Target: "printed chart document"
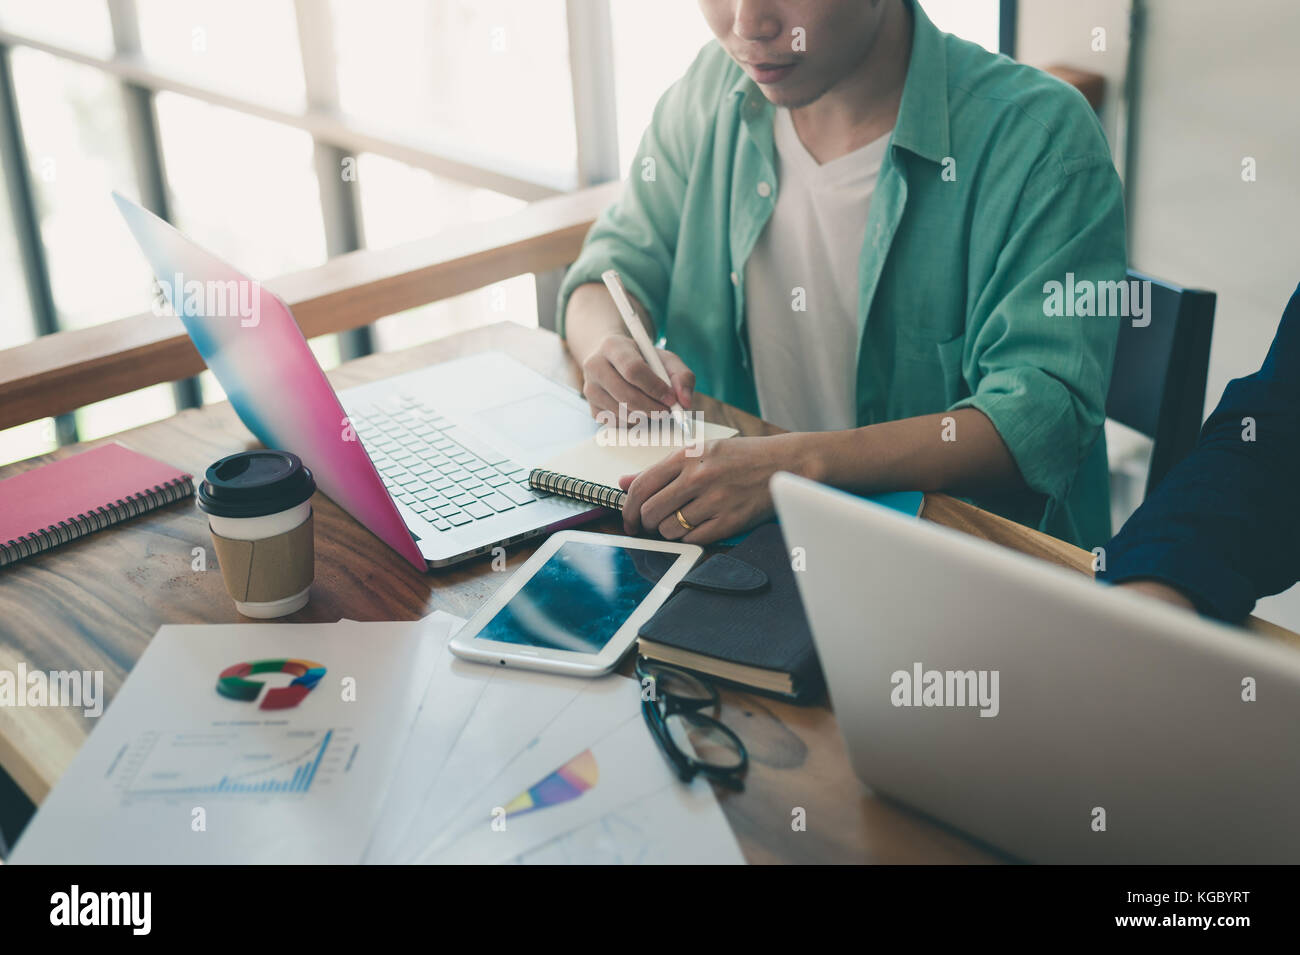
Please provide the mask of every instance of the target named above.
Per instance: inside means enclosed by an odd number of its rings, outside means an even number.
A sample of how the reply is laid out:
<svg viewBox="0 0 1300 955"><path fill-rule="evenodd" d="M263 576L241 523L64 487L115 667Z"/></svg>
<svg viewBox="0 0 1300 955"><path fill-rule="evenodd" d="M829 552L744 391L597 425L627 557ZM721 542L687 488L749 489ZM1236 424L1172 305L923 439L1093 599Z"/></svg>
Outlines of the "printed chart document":
<svg viewBox="0 0 1300 955"><path fill-rule="evenodd" d="M509 715L493 710L469 714L464 732L426 802L414 844L426 846L418 861L437 863L574 862L743 864L743 855L708 783L702 779L684 786L671 771L644 724L640 708L640 683L618 675L586 680L575 694L572 677L530 688L526 701ZM486 738L496 738L502 745L484 746ZM502 672L479 666L487 676ZM532 731L519 734L519 723Z"/></svg>
<svg viewBox="0 0 1300 955"><path fill-rule="evenodd" d="M425 639L426 623L337 623L161 627L64 776L46 800L14 850L14 863L358 863L373 831L434 664L445 651L445 639Z"/></svg>
<svg viewBox="0 0 1300 955"><path fill-rule="evenodd" d="M445 645L465 620L440 610L424 618L426 639L437 644L438 650L424 695L407 743L407 751L399 762L383 809L363 859L367 864L389 864L402 861L410 831L417 826L428 792L440 773L469 716L479 701L487 685L499 675L497 671L468 664L452 655ZM524 671L501 672L502 683L516 683L508 677L530 677L536 682L540 674L528 674Z"/></svg>
<svg viewBox="0 0 1300 955"><path fill-rule="evenodd" d="M415 862L422 849L439 838L446 825L506 766L536 739L538 734L593 682L585 678L509 668L498 669L454 658L443 679L431 682L431 692L439 696L426 702L426 713L442 713L448 717L442 725L455 728L455 736L427 746L426 751L442 757L424 790L420 806L407 831L397 861ZM413 738L426 739L424 728L417 728Z"/></svg>
<svg viewBox="0 0 1300 955"><path fill-rule="evenodd" d="M528 865L581 865L744 864L745 860L734 838L722 809L709 786L700 780L687 787L674 779L671 784L630 804L624 805L515 858L513 863Z"/></svg>

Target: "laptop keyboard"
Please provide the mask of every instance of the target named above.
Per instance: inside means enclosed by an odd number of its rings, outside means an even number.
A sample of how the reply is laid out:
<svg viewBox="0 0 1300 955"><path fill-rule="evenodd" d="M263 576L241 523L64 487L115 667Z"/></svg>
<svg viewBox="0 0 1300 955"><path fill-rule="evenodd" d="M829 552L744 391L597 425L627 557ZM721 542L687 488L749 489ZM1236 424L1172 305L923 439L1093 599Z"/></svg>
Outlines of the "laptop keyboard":
<svg viewBox="0 0 1300 955"><path fill-rule="evenodd" d="M397 409L369 405L357 408L349 417L391 495L442 532L525 506L551 495L528 488L528 470L477 439L474 435L414 398L396 395Z"/></svg>

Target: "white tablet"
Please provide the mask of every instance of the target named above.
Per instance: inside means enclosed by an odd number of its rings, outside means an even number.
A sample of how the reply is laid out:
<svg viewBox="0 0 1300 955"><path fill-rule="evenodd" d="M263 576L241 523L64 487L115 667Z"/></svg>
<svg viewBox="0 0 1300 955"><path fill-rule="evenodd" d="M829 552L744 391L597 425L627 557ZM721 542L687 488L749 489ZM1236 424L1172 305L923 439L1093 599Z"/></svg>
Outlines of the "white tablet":
<svg viewBox="0 0 1300 955"><path fill-rule="evenodd" d="M594 676L611 671L636 640L638 628L660 607L703 552L697 545L577 531L554 533L466 623L449 644L458 657L490 664Z"/></svg>

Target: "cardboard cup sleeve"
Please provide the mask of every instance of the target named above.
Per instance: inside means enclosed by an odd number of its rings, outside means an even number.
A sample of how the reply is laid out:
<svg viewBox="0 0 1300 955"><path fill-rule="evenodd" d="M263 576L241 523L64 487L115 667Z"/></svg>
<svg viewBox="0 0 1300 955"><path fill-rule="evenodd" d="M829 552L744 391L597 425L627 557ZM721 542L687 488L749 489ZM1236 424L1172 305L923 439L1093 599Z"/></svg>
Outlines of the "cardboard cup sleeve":
<svg viewBox="0 0 1300 955"><path fill-rule="evenodd" d="M254 541L225 538L209 528L227 590L234 601L256 603L275 601L297 594L309 586L314 578L314 514L309 513L305 521L294 528L280 534Z"/></svg>

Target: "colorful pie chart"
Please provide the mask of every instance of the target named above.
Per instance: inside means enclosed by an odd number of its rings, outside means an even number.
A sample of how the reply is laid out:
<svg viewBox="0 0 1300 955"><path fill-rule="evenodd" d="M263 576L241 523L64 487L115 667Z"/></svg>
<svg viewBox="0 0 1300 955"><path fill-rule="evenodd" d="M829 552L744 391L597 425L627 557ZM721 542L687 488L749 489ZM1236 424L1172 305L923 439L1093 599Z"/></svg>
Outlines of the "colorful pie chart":
<svg viewBox="0 0 1300 955"><path fill-rule="evenodd" d="M258 674L275 673L293 674L295 678L287 686L268 688L259 708L269 710L293 708L319 683L327 670L322 664L312 661L297 659L269 659L234 664L221 672L217 682L217 692L228 698L245 702L256 700L265 686L264 681L247 678Z"/></svg>
<svg viewBox="0 0 1300 955"><path fill-rule="evenodd" d="M507 817L545 808L576 799L597 784L599 777L598 764L589 748L511 800L504 808Z"/></svg>

